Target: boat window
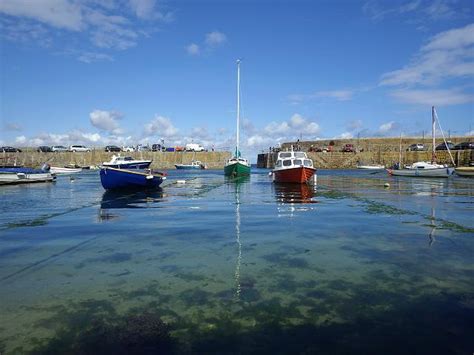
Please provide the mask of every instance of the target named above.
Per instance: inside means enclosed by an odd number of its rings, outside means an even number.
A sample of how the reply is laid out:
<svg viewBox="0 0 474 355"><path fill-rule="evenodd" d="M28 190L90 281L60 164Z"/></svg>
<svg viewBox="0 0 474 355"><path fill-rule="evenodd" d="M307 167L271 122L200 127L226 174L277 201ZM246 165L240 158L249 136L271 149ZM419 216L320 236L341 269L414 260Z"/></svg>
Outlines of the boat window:
<svg viewBox="0 0 474 355"><path fill-rule="evenodd" d="M280 157L283 158L287 158L291 157L291 154L293 153L289 152L282 152L284 153L280 153Z"/></svg>
<svg viewBox="0 0 474 355"><path fill-rule="evenodd" d="M275 167L276 166L277 167L281 167L282 165L282 160L277 160Z"/></svg>
<svg viewBox="0 0 474 355"><path fill-rule="evenodd" d="M312 167L312 161L307 159L305 159L304 162L304 166L308 167Z"/></svg>
<svg viewBox="0 0 474 355"><path fill-rule="evenodd" d="M302 165L302 160L300 159L296 159L295 161L294 159L294 164L297 165Z"/></svg>
<svg viewBox="0 0 474 355"><path fill-rule="evenodd" d="M303 152L295 152L295 157L298 158L305 158L306 156L307 155Z"/></svg>
<svg viewBox="0 0 474 355"><path fill-rule="evenodd" d="M292 165L292 161L290 160L284 160L283 162L283 166L290 166Z"/></svg>

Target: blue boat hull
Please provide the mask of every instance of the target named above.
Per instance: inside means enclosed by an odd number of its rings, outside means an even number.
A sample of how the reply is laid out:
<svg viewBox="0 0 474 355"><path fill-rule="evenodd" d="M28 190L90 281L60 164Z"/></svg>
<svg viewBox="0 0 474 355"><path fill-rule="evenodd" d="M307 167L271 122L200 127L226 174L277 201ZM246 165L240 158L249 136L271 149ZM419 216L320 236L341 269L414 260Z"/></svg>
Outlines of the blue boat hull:
<svg viewBox="0 0 474 355"><path fill-rule="evenodd" d="M153 189L158 188L165 178L156 174L151 175L140 171L133 171L121 169L107 168L103 167L100 171L100 177L103 188L107 190L118 189Z"/></svg>

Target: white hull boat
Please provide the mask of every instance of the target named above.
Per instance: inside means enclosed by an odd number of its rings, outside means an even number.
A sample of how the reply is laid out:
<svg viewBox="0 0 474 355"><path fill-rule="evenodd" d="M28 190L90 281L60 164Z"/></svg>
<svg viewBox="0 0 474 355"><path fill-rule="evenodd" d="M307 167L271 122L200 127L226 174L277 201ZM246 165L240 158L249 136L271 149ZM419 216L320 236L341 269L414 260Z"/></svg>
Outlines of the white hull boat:
<svg viewBox="0 0 474 355"><path fill-rule="evenodd" d="M82 168L75 168L57 167L51 166L50 169L50 173L55 174L71 174L78 173L82 171Z"/></svg>
<svg viewBox="0 0 474 355"><path fill-rule="evenodd" d="M435 108L433 105L432 110L432 162L423 162L423 161L412 163L414 164L398 169L386 169L389 175L396 176L419 177L447 178L453 174L455 168L450 168L446 165L437 164L436 161L435 143L436 129L435 125L436 125L437 120L439 125ZM454 162L450 152L448 147L448 153L450 154L451 160L454 165ZM398 165L401 166L401 155L400 157L400 161ZM444 141L444 134L441 129ZM400 150L400 156L401 154L401 148Z"/></svg>
<svg viewBox="0 0 474 355"><path fill-rule="evenodd" d="M358 164L357 169L374 170L381 170L385 169L385 166L383 165L359 165Z"/></svg>
<svg viewBox="0 0 474 355"><path fill-rule="evenodd" d="M13 184L33 183L38 182L51 182L55 180L55 176L49 172L25 168L20 168L16 169L6 169L0 172L0 185Z"/></svg>

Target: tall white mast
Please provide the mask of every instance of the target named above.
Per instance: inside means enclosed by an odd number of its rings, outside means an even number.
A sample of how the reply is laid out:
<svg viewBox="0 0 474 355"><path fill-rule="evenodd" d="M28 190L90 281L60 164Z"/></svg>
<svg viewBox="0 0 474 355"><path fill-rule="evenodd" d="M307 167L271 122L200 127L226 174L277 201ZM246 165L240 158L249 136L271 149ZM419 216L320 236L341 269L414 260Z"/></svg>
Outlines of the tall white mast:
<svg viewBox="0 0 474 355"><path fill-rule="evenodd" d="M236 157L240 156L239 155L239 138L240 118L240 63L240 59L238 59L237 62L237 115L236 136Z"/></svg>
<svg viewBox="0 0 474 355"><path fill-rule="evenodd" d="M435 136L436 128L435 124L436 122L436 118L435 120L436 115L434 106L432 106L432 163L434 163L436 159L435 150Z"/></svg>

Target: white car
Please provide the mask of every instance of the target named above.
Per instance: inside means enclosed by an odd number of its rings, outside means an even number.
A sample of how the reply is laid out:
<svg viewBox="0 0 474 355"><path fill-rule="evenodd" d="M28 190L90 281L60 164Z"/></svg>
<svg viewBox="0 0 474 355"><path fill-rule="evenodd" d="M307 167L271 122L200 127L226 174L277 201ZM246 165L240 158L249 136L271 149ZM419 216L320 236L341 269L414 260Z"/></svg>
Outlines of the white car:
<svg viewBox="0 0 474 355"><path fill-rule="evenodd" d="M185 150L188 151L200 152L205 151L204 147L199 144L191 143L187 144L186 145Z"/></svg>
<svg viewBox="0 0 474 355"><path fill-rule="evenodd" d="M132 146L123 146L122 149L123 152L134 152L135 150L136 149Z"/></svg>
<svg viewBox="0 0 474 355"><path fill-rule="evenodd" d="M74 152L90 152L91 150L91 149L83 145L72 145L69 147L69 151Z"/></svg>
<svg viewBox="0 0 474 355"><path fill-rule="evenodd" d="M51 149L52 152L67 152L68 150L69 149L64 146L59 145L57 146L52 146Z"/></svg>

